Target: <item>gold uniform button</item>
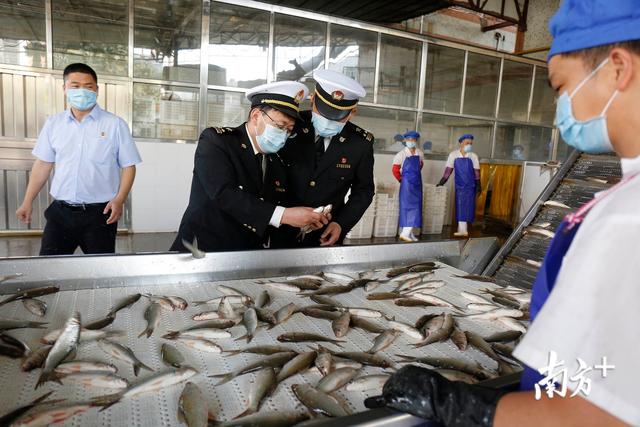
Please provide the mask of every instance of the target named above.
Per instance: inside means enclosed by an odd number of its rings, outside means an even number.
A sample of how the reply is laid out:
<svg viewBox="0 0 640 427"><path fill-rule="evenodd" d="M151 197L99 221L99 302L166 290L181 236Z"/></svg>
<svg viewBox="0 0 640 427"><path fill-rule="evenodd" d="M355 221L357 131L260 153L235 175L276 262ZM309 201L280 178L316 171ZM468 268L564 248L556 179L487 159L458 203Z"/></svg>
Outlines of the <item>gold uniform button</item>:
<svg viewBox="0 0 640 427"><path fill-rule="evenodd" d="M312 187L315 187L316 183L315 181L310 181L310 184L308 184Z"/></svg>

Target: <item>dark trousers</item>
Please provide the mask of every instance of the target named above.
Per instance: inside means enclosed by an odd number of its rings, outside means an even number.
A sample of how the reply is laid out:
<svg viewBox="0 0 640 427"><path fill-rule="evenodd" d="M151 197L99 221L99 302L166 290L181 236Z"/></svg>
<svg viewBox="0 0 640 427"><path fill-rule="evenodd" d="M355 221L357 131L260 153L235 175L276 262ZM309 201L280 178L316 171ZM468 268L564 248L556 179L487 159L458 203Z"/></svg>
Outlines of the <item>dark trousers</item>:
<svg viewBox="0 0 640 427"><path fill-rule="evenodd" d="M117 223L105 224L110 214L102 214L107 202L103 203L80 206L71 206L59 201L55 201L45 210L44 215L47 221L44 230L41 244L40 255L64 255L73 254L79 245L84 254L114 253L117 229Z"/></svg>

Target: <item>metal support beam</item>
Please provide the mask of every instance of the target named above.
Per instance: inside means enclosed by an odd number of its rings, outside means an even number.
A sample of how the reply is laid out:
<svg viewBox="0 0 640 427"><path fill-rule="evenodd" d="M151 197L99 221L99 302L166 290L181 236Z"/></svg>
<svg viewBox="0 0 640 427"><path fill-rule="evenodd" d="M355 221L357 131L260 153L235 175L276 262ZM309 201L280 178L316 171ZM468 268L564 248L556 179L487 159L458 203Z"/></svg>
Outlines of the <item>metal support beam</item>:
<svg viewBox="0 0 640 427"><path fill-rule="evenodd" d="M511 22L505 21L503 22L487 26L485 26L481 27L481 32L486 32L516 25L517 24L515 24Z"/></svg>

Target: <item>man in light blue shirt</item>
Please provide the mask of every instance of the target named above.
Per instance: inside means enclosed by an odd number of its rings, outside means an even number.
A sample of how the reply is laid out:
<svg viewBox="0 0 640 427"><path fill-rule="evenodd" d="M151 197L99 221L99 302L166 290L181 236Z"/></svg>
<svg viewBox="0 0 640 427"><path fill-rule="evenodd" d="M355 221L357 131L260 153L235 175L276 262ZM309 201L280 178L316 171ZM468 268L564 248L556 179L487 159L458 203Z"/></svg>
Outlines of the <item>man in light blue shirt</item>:
<svg viewBox="0 0 640 427"><path fill-rule="evenodd" d="M135 165L142 162L125 120L101 109L96 103L98 90L97 76L94 70L85 64L77 63L66 67L64 71L64 86L68 109L49 118L41 131L32 154L36 157L23 202L15 214L24 223L30 222L33 201L48 179L55 164L55 170L50 191L54 201L46 210L44 214L47 221L43 234L40 255L55 255L72 254L78 246L86 253L114 253L118 218L122 215L124 203L132 187L136 172Z"/></svg>

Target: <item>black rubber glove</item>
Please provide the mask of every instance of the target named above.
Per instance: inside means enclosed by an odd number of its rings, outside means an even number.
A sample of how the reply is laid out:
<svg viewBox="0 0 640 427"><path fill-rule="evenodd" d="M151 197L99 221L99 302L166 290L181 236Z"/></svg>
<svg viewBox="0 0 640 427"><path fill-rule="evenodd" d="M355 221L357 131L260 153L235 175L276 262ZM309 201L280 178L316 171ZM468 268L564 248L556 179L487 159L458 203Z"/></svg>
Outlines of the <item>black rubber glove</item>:
<svg viewBox="0 0 640 427"><path fill-rule="evenodd" d="M480 180L477 180L475 181L476 185L476 196L480 195L481 191L481 185Z"/></svg>
<svg viewBox="0 0 640 427"><path fill-rule="evenodd" d="M443 177L436 186L443 186L447 181L447 179Z"/></svg>
<svg viewBox="0 0 640 427"><path fill-rule="evenodd" d="M390 377L384 386L382 396L377 396L366 399L364 403L366 407L371 408L385 406L429 420L440 423L447 427L488 427L492 425L498 401L507 392L459 382L451 382L436 372L411 365L402 368Z"/></svg>

